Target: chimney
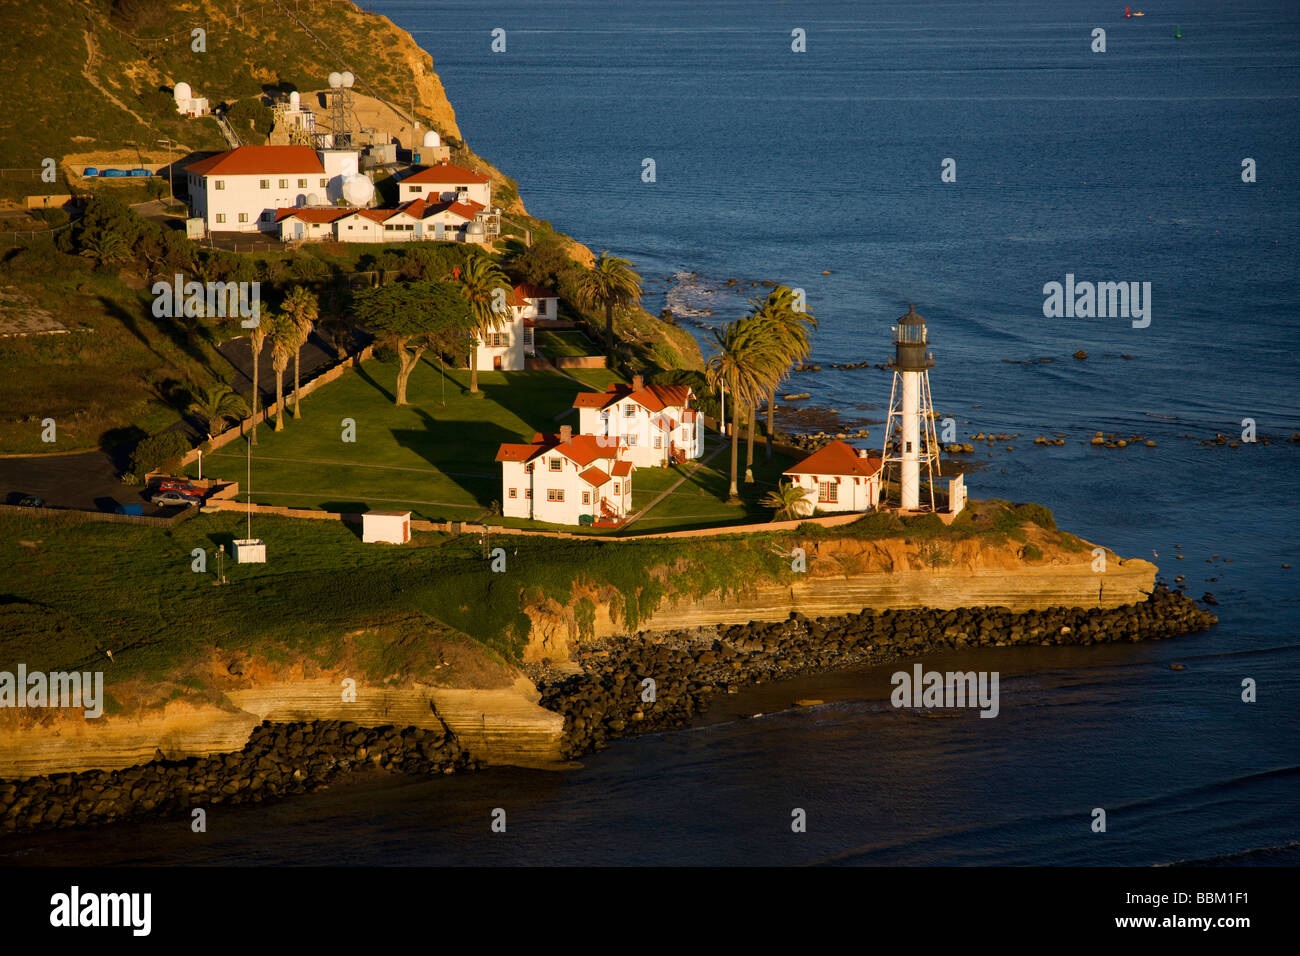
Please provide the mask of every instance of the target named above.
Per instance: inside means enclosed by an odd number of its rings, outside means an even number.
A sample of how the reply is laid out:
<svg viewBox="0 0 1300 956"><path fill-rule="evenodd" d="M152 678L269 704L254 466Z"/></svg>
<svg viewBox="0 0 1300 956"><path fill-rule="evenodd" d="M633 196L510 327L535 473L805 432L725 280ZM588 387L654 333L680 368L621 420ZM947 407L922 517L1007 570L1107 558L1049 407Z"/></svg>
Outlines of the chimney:
<svg viewBox="0 0 1300 956"><path fill-rule="evenodd" d="M633 376L632 383L632 391L641 391L644 387L644 377L639 374Z"/></svg>
<svg viewBox="0 0 1300 956"><path fill-rule="evenodd" d="M859 458L864 459L869 459L869 451L866 449L858 449L857 452Z"/></svg>
<svg viewBox="0 0 1300 956"><path fill-rule="evenodd" d="M571 444L572 434L572 427L568 425L563 425L560 430L560 439L563 444Z"/></svg>

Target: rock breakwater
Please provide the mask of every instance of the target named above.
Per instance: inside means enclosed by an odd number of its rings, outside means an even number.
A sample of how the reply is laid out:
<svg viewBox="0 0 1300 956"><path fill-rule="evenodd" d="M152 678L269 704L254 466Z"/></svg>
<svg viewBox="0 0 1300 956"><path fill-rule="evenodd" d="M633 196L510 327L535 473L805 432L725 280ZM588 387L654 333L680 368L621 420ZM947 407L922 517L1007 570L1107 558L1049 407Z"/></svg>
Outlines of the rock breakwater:
<svg viewBox="0 0 1300 956"><path fill-rule="evenodd" d="M254 728L245 747L240 752L176 761L161 760L118 770L100 770L32 777L24 780L0 782L0 833L60 828L184 812L192 808L255 802L296 793L313 792L350 773L371 769L421 775L456 772L477 767L477 762L464 751L450 732L414 727L363 727L351 722L315 721L277 724L267 721Z"/></svg>
<svg viewBox="0 0 1300 956"><path fill-rule="evenodd" d="M742 624L619 639L613 638L591 645L580 657L581 674L537 674L542 705L565 716L564 754L572 758L604 747L609 740L632 734L681 726L706 709L712 697L751 683L896 660L936 651L982 646L1079 645L1157 640L1206 629L1218 620L1186 596L1159 586L1145 602L1107 609L1054 607L1018 612L1002 607L881 610L814 619L793 612L786 621ZM646 700L648 678L654 681L654 701Z"/></svg>

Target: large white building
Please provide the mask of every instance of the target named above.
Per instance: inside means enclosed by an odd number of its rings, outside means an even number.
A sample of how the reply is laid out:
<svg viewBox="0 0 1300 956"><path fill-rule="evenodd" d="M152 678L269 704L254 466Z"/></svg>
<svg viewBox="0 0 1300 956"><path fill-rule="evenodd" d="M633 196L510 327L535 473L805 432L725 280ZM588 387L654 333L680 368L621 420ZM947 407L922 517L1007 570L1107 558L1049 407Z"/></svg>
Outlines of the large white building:
<svg viewBox="0 0 1300 956"><path fill-rule="evenodd" d="M582 434L616 438L628 446L627 457L639 467L656 467L700 457L704 446L703 424L696 410L689 408L693 393L688 385L646 385L641 375L637 375L630 386L622 383L611 384L605 392L584 392L577 395L573 406L579 410L579 430Z"/></svg>
<svg viewBox="0 0 1300 956"><path fill-rule="evenodd" d="M865 512L877 507L881 499L882 483L882 458L870 455L866 450L859 450L840 440L834 440L783 473L791 482L805 491L808 515L815 508L825 512Z"/></svg>
<svg viewBox="0 0 1300 956"><path fill-rule="evenodd" d="M569 426L564 426L558 435L535 434L531 444L505 443L500 446L496 458L502 465L502 516L573 525L585 524L608 525L620 523L631 511L631 480L635 465L626 458L626 447L619 441L602 440L590 435L573 435Z"/></svg>
<svg viewBox="0 0 1300 956"><path fill-rule="evenodd" d="M209 232L234 231L279 233L277 211L282 208L330 205L344 197L344 178L358 175L358 153L354 150L316 150L302 145L276 145L272 146L242 146L191 164L186 168L192 214L204 219Z"/></svg>

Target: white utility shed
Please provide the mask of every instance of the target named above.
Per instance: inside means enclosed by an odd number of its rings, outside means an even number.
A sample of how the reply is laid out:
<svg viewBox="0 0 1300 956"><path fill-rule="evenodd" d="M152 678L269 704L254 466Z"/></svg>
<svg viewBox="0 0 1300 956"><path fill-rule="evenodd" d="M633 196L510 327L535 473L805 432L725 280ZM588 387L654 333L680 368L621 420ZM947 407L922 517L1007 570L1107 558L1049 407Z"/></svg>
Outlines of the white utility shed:
<svg viewBox="0 0 1300 956"><path fill-rule="evenodd" d="M410 541L410 512L386 511L372 511L361 514L362 538L363 543L385 543L404 544Z"/></svg>

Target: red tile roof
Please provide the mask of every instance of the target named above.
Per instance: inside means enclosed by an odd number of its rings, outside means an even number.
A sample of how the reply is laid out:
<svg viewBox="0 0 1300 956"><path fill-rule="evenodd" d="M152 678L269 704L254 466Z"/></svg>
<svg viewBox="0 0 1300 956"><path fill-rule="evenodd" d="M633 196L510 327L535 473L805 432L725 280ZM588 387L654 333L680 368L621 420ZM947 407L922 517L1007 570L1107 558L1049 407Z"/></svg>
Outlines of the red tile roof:
<svg viewBox="0 0 1300 956"><path fill-rule="evenodd" d="M880 471L882 464L881 458L877 456L862 458L852 446L841 440L834 440L796 465L782 472L786 475L808 474L834 476L859 476L870 477Z"/></svg>
<svg viewBox="0 0 1300 956"><path fill-rule="evenodd" d="M352 209L326 208L316 207L276 208L276 222L289 218L295 218L305 222L322 223L329 223L357 211Z"/></svg>
<svg viewBox="0 0 1300 956"><path fill-rule="evenodd" d="M500 446L496 457L496 461L526 462L537 456L556 450L580 466L585 467L598 460L616 460L625 444L621 438L602 438L592 435L572 435L569 443L563 443L558 435L536 433L531 444L504 443Z"/></svg>
<svg viewBox="0 0 1300 956"><path fill-rule="evenodd" d="M591 467L581 473L579 477L584 481L594 487L599 487L611 480L610 476L598 467Z"/></svg>
<svg viewBox="0 0 1300 956"><path fill-rule="evenodd" d="M692 393L691 386L649 385L636 392L629 385L620 383L610 384L605 393L580 393L576 396L573 408L595 408L602 409L628 398L647 408L651 412L659 412L668 407L682 407L690 398Z"/></svg>
<svg viewBox="0 0 1300 956"><path fill-rule="evenodd" d="M444 163L422 169L401 181L405 183L430 184L483 184L489 182L489 177L459 166Z"/></svg>
<svg viewBox="0 0 1300 956"><path fill-rule="evenodd" d="M612 471L614 477L624 477L630 474L634 467L633 463L629 461L619 461L614 464Z"/></svg>
<svg viewBox="0 0 1300 956"><path fill-rule="evenodd" d="M256 175L323 174L325 171L316 152L308 146L290 145L278 146L242 146L194 163L185 168L187 172L202 176L219 175Z"/></svg>
<svg viewBox="0 0 1300 956"><path fill-rule="evenodd" d="M517 296L524 298L537 298L541 299L550 298L558 298L557 294L535 284L523 283L525 284L516 285L513 290Z"/></svg>
<svg viewBox="0 0 1300 956"><path fill-rule="evenodd" d="M471 222L483 206L477 203L463 203L447 200L442 200L431 202L424 199L413 199L402 204L394 211L400 211L416 219L423 219L445 211Z"/></svg>

